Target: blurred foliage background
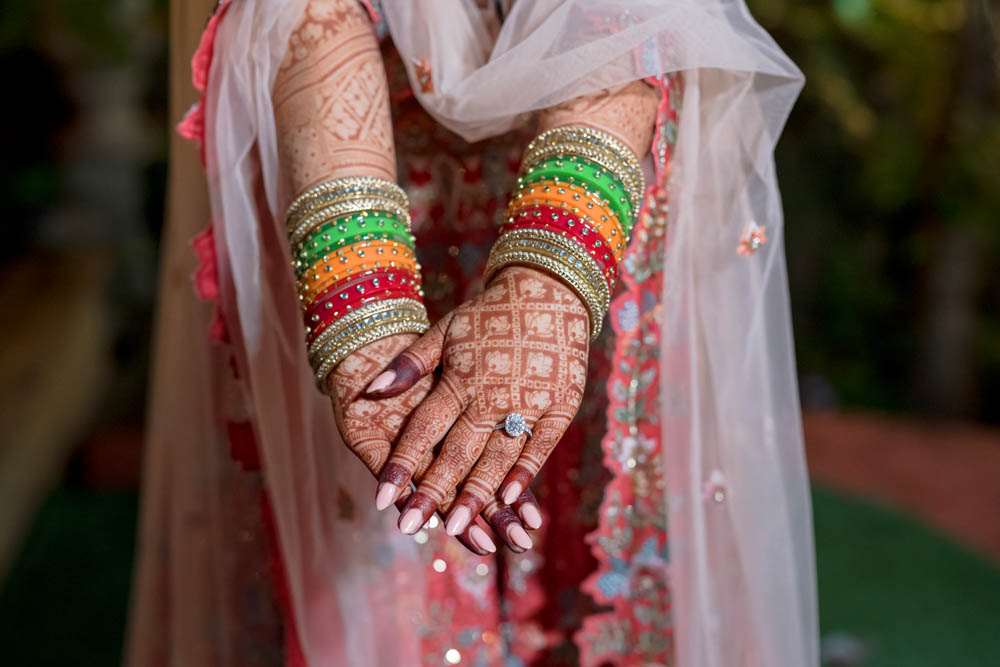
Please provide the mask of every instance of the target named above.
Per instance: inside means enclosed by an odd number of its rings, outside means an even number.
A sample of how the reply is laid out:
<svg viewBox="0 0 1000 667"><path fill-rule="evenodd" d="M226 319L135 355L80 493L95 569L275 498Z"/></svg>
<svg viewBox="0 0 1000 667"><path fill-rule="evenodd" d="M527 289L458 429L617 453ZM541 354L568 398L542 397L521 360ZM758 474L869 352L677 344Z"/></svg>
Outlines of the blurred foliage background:
<svg viewBox="0 0 1000 667"><path fill-rule="evenodd" d="M786 207L787 250L803 397L808 405L832 403L1000 421L1000 275L992 269L1000 263L1000 49L997 38L1000 4L987 0L750 0L751 10L806 74L807 83L777 150L778 170Z"/></svg>

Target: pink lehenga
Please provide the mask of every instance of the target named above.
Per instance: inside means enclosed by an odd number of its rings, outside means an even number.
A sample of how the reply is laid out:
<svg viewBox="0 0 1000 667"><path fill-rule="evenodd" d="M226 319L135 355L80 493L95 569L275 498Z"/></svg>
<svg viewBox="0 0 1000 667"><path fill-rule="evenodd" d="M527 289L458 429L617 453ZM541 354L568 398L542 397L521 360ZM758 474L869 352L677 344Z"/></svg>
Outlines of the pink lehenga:
<svg viewBox="0 0 1000 667"><path fill-rule="evenodd" d="M384 48L401 182L409 193L431 318L442 315L474 294L532 126L532 110L641 77L661 91L659 118L647 165L649 186L605 333L592 347L587 396L573 425L543 471L535 489L546 518L532 551L485 558L471 555L437 525L406 538L373 508L374 482L339 439L328 402L315 390L305 358L280 219L291 193L280 192L270 89L304 1L220 2L194 58L195 86L206 93L181 124L181 133L202 142L210 199L191 183L191 155L174 155L145 478L143 520L127 660L134 665L549 665L816 666L818 657L810 513L799 425L773 147L801 83L800 75L738 2L533 1L482 8L470 0L386 0L371 9L391 35ZM194 281L206 303L198 303L184 275L190 238L200 261ZM417 86L416 63L427 63L436 85L429 93Z"/></svg>

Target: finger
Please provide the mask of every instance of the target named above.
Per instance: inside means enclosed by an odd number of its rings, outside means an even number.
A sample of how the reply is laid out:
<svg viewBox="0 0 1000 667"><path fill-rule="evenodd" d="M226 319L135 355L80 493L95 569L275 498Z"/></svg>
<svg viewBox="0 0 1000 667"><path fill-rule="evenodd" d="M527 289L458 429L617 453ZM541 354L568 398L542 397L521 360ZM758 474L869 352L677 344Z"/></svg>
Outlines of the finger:
<svg viewBox="0 0 1000 667"><path fill-rule="evenodd" d="M489 497L483 509L482 516L488 521L495 534L501 538L509 549L517 553L521 553L533 546L532 540L521 523L516 513L512 507L501 503L494 497Z"/></svg>
<svg viewBox="0 0 1000 667"><path fill-rule="evenodd" d="M461 534L455 536L458 541L470 551L482 557L496 552L496 544L490 537L486 529L487 525L481 517L477 517L477 521L468 526ZM411 491L408 486L394 504L402 515ZM454 501L454 493L441 502L441 508L438 513L441 518L443 526L446 513ZM422 465L414 475L414 479L419 479L430 464L433 458L432 453L428 452Z"/></svg>
<svg viewBox="0 0 1000 667"><path fill-rule="evenodd" d="M522 521L529 529L536 530L541 527L543 520L539 504L533 493L529 489L525 489L511 505Z"/></svg>
<svg viewBox="0 0 1000 667"><path fill-rule="evenodd" d="M422 377L432 372L440 363L445 334L453 316L453 311L439 321L395 358L384 372L377 376L366 389L366 394L372 397L382 398L398 395L411 387Z"/></svg>
<svg viewBox="0 0 1000 667"><path fill-rule="evenodd" d="M398 498L400 490L405 488L418 464L436 445L445 435L465 408L465 401L456 385L445 375L419 406L413 411L394 451L380 473L375 506L383 509Z"/></svg>
<svg viewBox="0 0 1000 667"><path fill-rule="evenodd" d="M467 477L446 525L449 534L454 535L462 531L473 517L479 514L488 498L494 495L497 489L518 458L527 438L527 434L516 437L512 437L502 430L495 430L490 434L483 451L472 471Z"/></svg>
<svg viewBox="0 0 1000 667"><path fill-rule="evenodd" d="M508 504L514 503L536 475L564 434L574 415L570 410L552 410L538 420L517 461L507 474L501 489L500 497Z"/></svg>
<svg viewBox="0 0 1000 667"><path fill-rule="evenodd" d="M447 495L455 490L458 484L468 473L484 448L493 426L472 417L471 411L466 411L460 417L446 437L442 446L430 468L411 499L410 504L400 520L400 529L405 533L409 534L425 521Z"/></svg>
<svg viewBox="0 0 1000 667"><path fill-rule="evenodd" d="M377 509L383 509L390 504L395 504L398 509L402 510L406 500L413 493L413 484L410 482L400 489L393 485L389 485L384 489L382 483L378 485L376 504ZM427 451L412 475L412 479L419 481L423 476L433 461L433 451ZM389 491L393 491L391 496L385 495ZM378 497L380 493L383 497Z"/></svg>
<svg viewBox="0 0 1000 667"><path fill-rule="evenodd" d="M496 545L489 535L487 523L480 517L476 517L475 521L471 522L461 533L455 536L464 546L477 555L483 556L495 553ZM446 514L453 504L454 498L454 492L450 497L441 503L438 512L443 521Z"/></svg>

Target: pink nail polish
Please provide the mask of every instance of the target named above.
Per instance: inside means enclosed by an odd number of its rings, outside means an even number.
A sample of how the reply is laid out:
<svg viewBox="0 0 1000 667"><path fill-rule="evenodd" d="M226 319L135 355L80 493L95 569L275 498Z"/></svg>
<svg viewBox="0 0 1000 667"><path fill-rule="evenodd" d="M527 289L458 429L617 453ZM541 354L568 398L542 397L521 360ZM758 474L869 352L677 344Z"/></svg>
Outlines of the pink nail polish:
<svg viewBox="0 0 1000 667"><path fill-rule="evenodd" d="M396 372L392 370L386 370L374 379L371 384L367 387L366 391L368 393L381 391L390 386L396 377Z"/></svg>
<svg viewBox="0 0 1000 667"><path fill-rule="evenodd" d="M459 535L467 526L471 515L470 510L464 506L459 506L451 513L447 521L446 528L447 535L454 536Z"/></svg>
<svg viewBox="0 0 1000 667"><path fill-rule="evenodd" d="M532 529L536 529L540 527L542 523L542 518L538 509L532 503L526 503L521 506L519 513L523 521Z"/></svg>
<svg viewBox="0 0 1000 667"><path fill-rule="evenodd" d="M422 523L422 514L420 510L415 508L411 508L402 516L399 522L399 529L405 534L410 535L415 533L420 527Z"/></svg>
<svg viewBox="0 0 1000 667"><path fill-rule="evenodd" d="M512 523L507 530L508 537L514 544L523 549L532 549L533 543L528 534L520 524Z"/></svg>
<svg viewBox="0 0 1000 667"><path fill-rule="evenodd" d="M494 543L489 537L485 531L478 526L473 526L469 532L469 536L474 545L489 553L493 553L496 551L496 547Z"/></svg>
<svg viewBox="0 0 1000 667"><path fill-rule="evenodd" d="M376 509L380 511L385 509L391 505L395 500L400 489L394 484L386 482L379 485L375 503Z"/></svg>
<svg viewBox="0 0 1000 667"><path fill-rule="evenodd" d="M521 483L517 482L513 482L506 489L503 496L503 501L509 505L516 501L523 489Z"/></svg>

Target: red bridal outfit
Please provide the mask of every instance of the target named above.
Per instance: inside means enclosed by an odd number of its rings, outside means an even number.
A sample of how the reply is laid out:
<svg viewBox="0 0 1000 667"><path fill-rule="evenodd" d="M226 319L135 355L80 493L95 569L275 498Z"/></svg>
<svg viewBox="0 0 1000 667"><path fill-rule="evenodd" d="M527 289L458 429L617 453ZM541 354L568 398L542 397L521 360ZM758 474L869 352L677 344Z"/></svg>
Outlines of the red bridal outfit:
<svg viewBox="0 0 1000 667"><path fill-rule="evenodd" d="M173 150L140 539L127 660L136 667L234 665L679 665L685 667L818 666L815 588L808 490L802 450L773 147L801 84L801 75L737 1L540 1L490 4L461 0L386 0L371 9L384 43L400 179L408 194L431 320L474 296L538 109L631 80L645 79L661 94L656 131L644 164L649 185L605 331L592 347L587 394L572 427L543 469L535 489L546 520L526 553L473 556L437 524L412 536L399 535L391 515L374 511L374 481L339 439L328 399L317 391L307 362L281 221L292 194L281 191L270 90L305 1L222 1L209 21L194 58L194 85L204 93L179 128L201 144L208 189L195 171L196 150ZM172 4L173 48L184 48L205 4L189 0ZM185 97L178 74L173 99ZM187 279L193 270L200 303Z"/></svg>

